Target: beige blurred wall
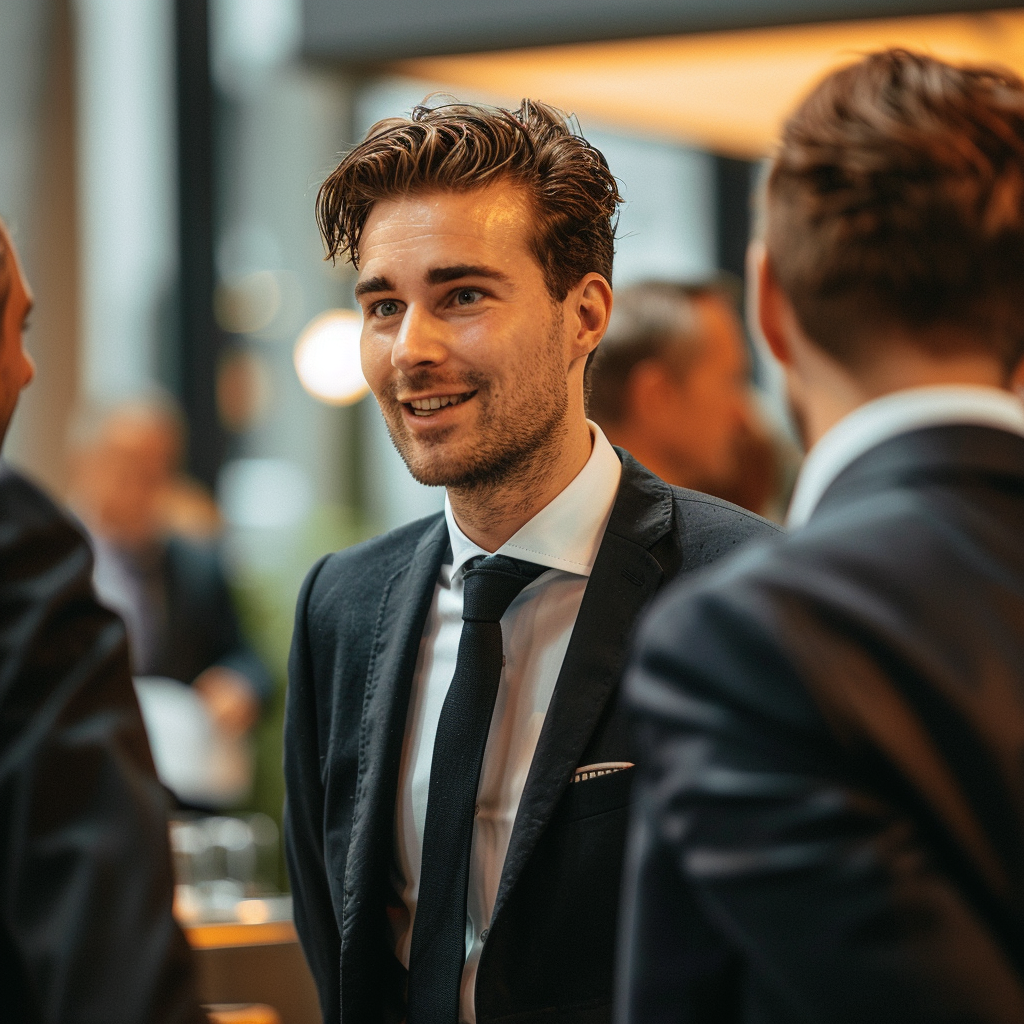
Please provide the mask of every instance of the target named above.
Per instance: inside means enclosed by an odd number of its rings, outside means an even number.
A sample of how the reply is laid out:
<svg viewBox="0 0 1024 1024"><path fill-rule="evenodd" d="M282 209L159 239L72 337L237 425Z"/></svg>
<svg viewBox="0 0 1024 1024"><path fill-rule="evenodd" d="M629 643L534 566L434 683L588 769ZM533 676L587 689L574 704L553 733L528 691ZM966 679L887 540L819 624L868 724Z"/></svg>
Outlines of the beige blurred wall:
<svg viewBox="0 0 1024 1024"><path fill-rule="evenodd" d="M74 72L68 0L54 0L48 4L35 0L4 0L7 5L37 4L36 12L50 8L33 40L39 52L21 54L23 74L42 67L42 85L35 91L33 109L14 111L35 137L29 141L28 173L21 176L18 189L25 192L11 198L16 238L36 300L26 344L37 365L37 377L23 395L3 450L5 457L57 495L63 493L67 471L63 440L77 398L79 374L79 295L74 100ZM0 89L9 85L2 79L18 72L19 66L6 61L0 73ZM22 89L28 103L33 97L33 89Z"/></svg>

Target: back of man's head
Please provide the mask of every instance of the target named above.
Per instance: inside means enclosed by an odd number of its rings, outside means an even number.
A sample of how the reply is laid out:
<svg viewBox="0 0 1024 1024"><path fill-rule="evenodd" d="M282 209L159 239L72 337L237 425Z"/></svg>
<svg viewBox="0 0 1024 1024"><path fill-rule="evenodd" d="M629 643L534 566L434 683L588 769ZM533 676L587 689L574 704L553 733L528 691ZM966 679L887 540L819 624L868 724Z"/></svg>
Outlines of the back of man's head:
<svg viewBox="0 0 1024 1024"><path fill-rule="evenodd" d="M350 151L320 188L316 212L330 259L345 255L358 268L360 235L376 202L428 192L463 192L504 180L522 188L534 213L531 247L543 271L551 298L560 302L587 273L597 272L611 282L616 211L621 198L604 156L581 136L572 121L553 107L525 99L517 111L463 104L416 107L410 117L388 118L371 127L365 140Z"/></svg>
<svg viewBox="0 0 1024 1024"><path fill-rule="evenodd" d="M809 339L851 369L872 357L872 340L898 335L940 357L976 351L995 357L1009 371L1024 351L1024 83L1010 72L981 68L956 68L926 56L893 50L873 55L826 78L789 119L768 176L765 209L765 239L770 265Z"/></svg>

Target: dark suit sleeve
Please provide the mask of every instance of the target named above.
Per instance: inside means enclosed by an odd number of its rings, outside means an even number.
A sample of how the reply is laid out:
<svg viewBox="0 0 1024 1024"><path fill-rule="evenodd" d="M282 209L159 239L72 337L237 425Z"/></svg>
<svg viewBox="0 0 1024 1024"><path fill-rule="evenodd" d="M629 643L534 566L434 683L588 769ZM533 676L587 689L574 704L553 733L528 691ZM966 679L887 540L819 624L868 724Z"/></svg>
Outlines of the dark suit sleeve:
<svg viewBox="0 0 1024 1024"><path fill-rule="evenodd" d="M157 780L132 686L123 624L96 602L91 589L92 558L84 540L35 488L8 476L0 484L0 918L0 1014L4 1019L74 1024L150 1024L205 1020L198 1007L191 956L171 911L173 889L164 793Z"/></svg>
<svg viewBox="0 0 1024 1024"><path fill-rule="evenodd" d="M839 744L809 696L805 680L786 652L822 626L798 596L710 584L673 592L643 629L627 681L627 698L638 720L640 763L627 890L633 906L627 916L625 971L619 1000L620 1022L715 1022L754 1019L791 1024L1005 1022L1024 1020L1022 984L975 910L937 865L917 824L893 795L867 783L853 755ZM843 673L839 658L823 672ZM711 968L700 981L700 958Z"/></svg>
<svg viewBox="0 0 1024 1024"><path fill-rule="evenodd" d="M309 607L317 576L323 565L322 561L310 572L299 596L290 660L285 722L284 765L287 797L284 820L286 854L293 896L295 921L304 952L317 985L324 1021L337 1021L340 1016L340 939L325 862L323 830L325 819L317 706L310 638Z"/></svg>

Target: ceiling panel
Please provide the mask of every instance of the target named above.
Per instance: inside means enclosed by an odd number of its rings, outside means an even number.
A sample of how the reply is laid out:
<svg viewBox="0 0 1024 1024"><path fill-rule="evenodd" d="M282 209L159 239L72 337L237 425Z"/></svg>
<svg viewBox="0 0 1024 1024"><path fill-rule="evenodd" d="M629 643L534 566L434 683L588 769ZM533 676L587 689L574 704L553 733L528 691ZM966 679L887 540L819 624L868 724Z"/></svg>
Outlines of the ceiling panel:
<svg viewBox="0 0 1024 1024"><path fill-rule="evenodd" d="M1015 3L996 0L372 0L303 0L304 49L307 55L348 63L362 64L418 56L474 52L536 45L574 43L827 21L971 11L1011 7Z"/></svg>
<svg viewBox="0 0 1024 1024"><path fill-rule="evenodd" d="M675 139L730 155L754 157L768 153L787 114L810 87L830 70L871 51L893 45L924 51L954 62L1000 63L1024 75L1024 9L1011 11L837 23L592 43L407 60L389 64L392 71L434 83L456 95L511 104L528 95L576 113L584 125L599 124Z"/></svg>

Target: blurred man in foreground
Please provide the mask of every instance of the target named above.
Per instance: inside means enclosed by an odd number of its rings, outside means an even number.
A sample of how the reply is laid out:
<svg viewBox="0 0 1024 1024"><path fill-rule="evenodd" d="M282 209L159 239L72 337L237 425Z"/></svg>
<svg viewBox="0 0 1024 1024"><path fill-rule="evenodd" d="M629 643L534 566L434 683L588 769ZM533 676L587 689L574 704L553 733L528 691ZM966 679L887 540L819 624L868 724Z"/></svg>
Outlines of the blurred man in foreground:
<svg viewBox="0 0 1024 1024"><path fill-rule="evenodd" d="M172 531L168 507L176 492L185 431L179 411L167 400L151 399L125 402L81 420L73 440L71 501L93 535L96 558L95 582L100 598L124 618L128 628L134 675L167 677L194 686L217 725L233 737L247 732L256 721L262 701L270 696L272 684L267 670L242 635L216 547Z"/></svg>
<svg viewBox="0 0 1024 1024"><path fill-rule="evenodd" d="M45 496L6 467L0 471L0 1020L33 1024L150 1024L206 1020L198 1008L190 952L171 914L173 884L167 838L165 794L157 780L131 683L124 629L120 621L96 602L91 585L92 560L86 540ZM7 430L21 388L30 381L34 370L22 346L22 331L32 300L5 227L0 222L0 435Z"/></svg>
<svg viewBox="0 0 1024 1024"><path fill-rule="evenodd" d="M627 689L647 755L639 777L621 1020L840 1024L1024 1020L1024 407L1008 386L1024 348L1024 83L1006 72L958 69L899 50L872 56L826 79L789 120L768 178L757 306L763 332L786 370L792 405L810 450L791 504L788 539L749 552L666 595L642 631Z"/></svg>
<svg viewBox="0 0 1024 1024"><path fill-rule="evenodd" d="M627 449L637 460L671 484L707 492L763 514L777 486L778 459L752 402L749 361L741 325L726 286L713 282L696 286L649 281L616 292L614 309L592 369L589 412L613 443Z"/></svg>

